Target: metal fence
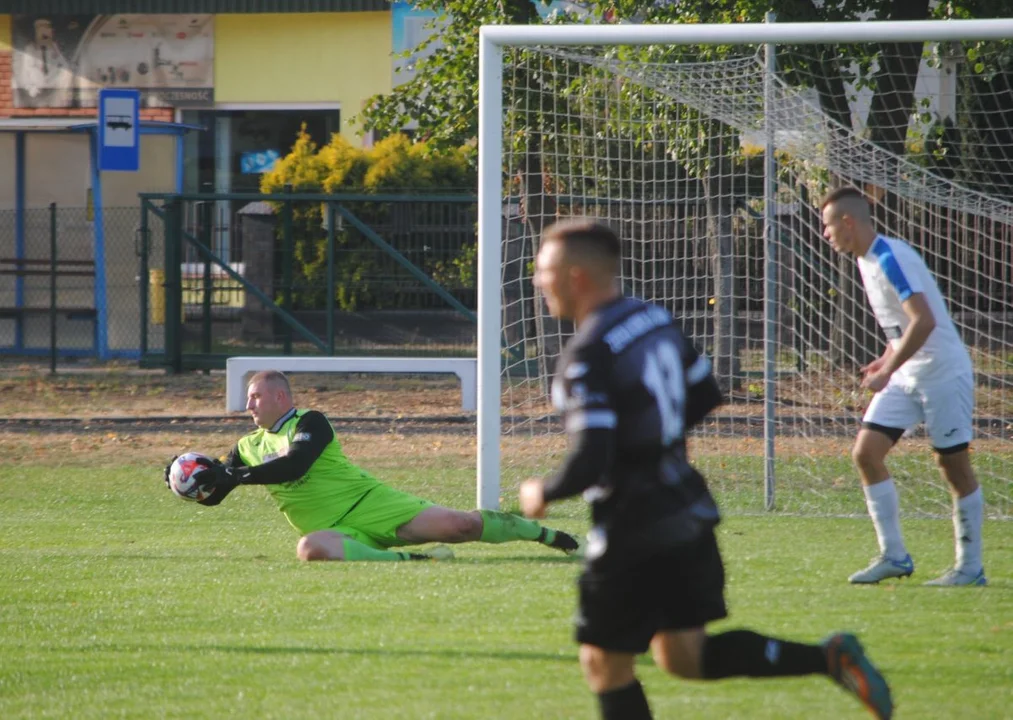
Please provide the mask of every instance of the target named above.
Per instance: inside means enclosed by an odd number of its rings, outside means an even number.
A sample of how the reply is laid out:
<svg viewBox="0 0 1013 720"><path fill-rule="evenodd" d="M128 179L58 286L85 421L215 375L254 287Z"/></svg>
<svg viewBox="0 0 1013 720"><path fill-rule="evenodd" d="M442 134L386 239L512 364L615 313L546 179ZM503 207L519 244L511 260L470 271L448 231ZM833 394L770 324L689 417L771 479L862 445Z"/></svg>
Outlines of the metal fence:
<svg viewBox="0 0 1013 720"><path fill-rule="evenodd" d="M137 356L139 331L136 241L137 208L105 208L105 239L102 256L96 257L96 238L93 216L90 208L50 206L46 208L30 208L19 214L12 210L0 211L0 316L0 352L26 356L52 354L54 343L58 354L63 357L96 355L101 344L108 348L110 356Z"/></svg>
<svg viewBox="0 0 1013 720"><path fill-rule="evenodd" d="M230 194L226 195L143 195L139 235L142 295L147 295L141 344L146 364L180 367L222 367L225 356L240 354L351 354L472 355L475 351L475 312L476 206L472 196L351 196Z"/></svg>
<svg viewBox="0 0 1013 720"><path fill-rule="evenodd" d="M179 337L186 355L215 356L196 365L220 366L225 356L242 352L324 352L330 336L335 353L465 354L474 353L474 312L475 200L457 197L441 203L422 198L345 202L328 212L324 202L293 197L279 204L254 195L181 199L177 236L181 239L178 281L171 291L178 294ZM57 354L62 357L97 356L162 361L166 342L166 225L161 196L142 207L104 207L101 234L96 227L91 207L53 207L0 211L0 260L10 261L0 265L0 353L23 356ZM301 336L271 308L281 307L317 340ZM327 275L326 246L333 235L332 276ZM55 256L55 295L51 295ZM333 215L334 233L326 226Z"/></svg>

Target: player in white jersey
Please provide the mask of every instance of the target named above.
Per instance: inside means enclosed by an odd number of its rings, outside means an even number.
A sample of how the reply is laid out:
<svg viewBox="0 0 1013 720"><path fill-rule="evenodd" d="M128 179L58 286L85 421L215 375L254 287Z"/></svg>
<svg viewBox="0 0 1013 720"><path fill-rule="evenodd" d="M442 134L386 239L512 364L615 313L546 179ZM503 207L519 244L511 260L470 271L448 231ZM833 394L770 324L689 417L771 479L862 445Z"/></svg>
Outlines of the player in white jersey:
<svg viewBox="0 0 1013 720"><path fill-rule="evenodd" d="M873 313L888 339L883 355L863 368L863 386L876 392L865 414L852 453L862 484L881 550L868 567L850 576L851 583L876 583L886 578L910 576L915 566L902 538L897 492L884 459L906 430L924 422L942 475L952 490L956 553L955 567L928 585L986 585L982 556L983 497L970 463L969 444L973 436L974 376L969 354L956 329L935 280L919 253L902 241L880 235L875 230L868 201L859 189L846 187L833 192L822 202L823 233L836 251L855 256Z"/></svg>

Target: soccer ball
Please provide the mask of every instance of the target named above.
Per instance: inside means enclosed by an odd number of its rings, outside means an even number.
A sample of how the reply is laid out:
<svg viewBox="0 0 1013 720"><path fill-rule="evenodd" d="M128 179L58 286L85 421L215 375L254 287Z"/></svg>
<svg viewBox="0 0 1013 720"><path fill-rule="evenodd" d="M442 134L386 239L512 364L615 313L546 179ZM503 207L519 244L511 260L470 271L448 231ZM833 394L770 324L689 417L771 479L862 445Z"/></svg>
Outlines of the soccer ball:
<svg viewBox="0 0 1013 720"><path fill-rule="evenodd" d="M194 475L203 468L214 464L213 459L200 453L188 452L179 456L172 462L169 473L169 486L173 493L184 500L193 501L201 501L211 496L213 491L206 490L194 480Z"/></svg>

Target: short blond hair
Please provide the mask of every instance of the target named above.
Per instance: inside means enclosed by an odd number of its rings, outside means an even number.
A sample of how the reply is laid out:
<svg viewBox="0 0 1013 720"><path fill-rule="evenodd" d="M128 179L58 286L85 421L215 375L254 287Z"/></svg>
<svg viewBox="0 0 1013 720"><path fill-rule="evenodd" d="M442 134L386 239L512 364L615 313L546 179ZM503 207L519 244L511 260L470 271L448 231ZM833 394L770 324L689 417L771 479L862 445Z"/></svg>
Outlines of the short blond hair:
<svg viewBox="0 0 1013 720"><path fill-rule="evenodd" d="M247 388L257 382L262 382L272 387L282 389L290 398L292 395L292 390L287 376L282 372L275 370L264 370L256 373L247 381Z"/></svg>

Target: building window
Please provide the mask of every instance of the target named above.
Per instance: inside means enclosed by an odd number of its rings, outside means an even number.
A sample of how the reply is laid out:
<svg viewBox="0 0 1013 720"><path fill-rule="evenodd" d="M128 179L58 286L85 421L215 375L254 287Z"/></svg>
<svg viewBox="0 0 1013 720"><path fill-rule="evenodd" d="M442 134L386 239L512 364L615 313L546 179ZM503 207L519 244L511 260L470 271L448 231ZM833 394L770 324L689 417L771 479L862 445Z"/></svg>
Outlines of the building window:
<svg viewBox="0 0 1013 720"><path fill-rule="evenodd" d="M284 157L290 150L303 123L314 141L320 145L328 144L332 134L340 131L340 114L338 109L315 110L281 109L276 110L253 109L249 110L205 110L183 111L182 122L202 126L206 130L188 134L185 155L184 192L259 192L261 174L272 156Z"/></svg>
<svg viewBox="0 0 1013 720"><path fill-rule="evenodd" d="M185 136L183 190L187 193L259 193L261 176L272 166L272 158L287 156L303 124L313 141L322 146L329 142L332 135L340 131L340 114L338 109L290 109L201 110L183 111L181 120L185 123L203 127L204 131L189 133ZM241 201L216 201L209 214L198 209L199 203L186 203L184 222L187 232L198 233L209 218L212 250L225 262L242 262L242 241L236 234L235 215L244 206Z"/></svg>

